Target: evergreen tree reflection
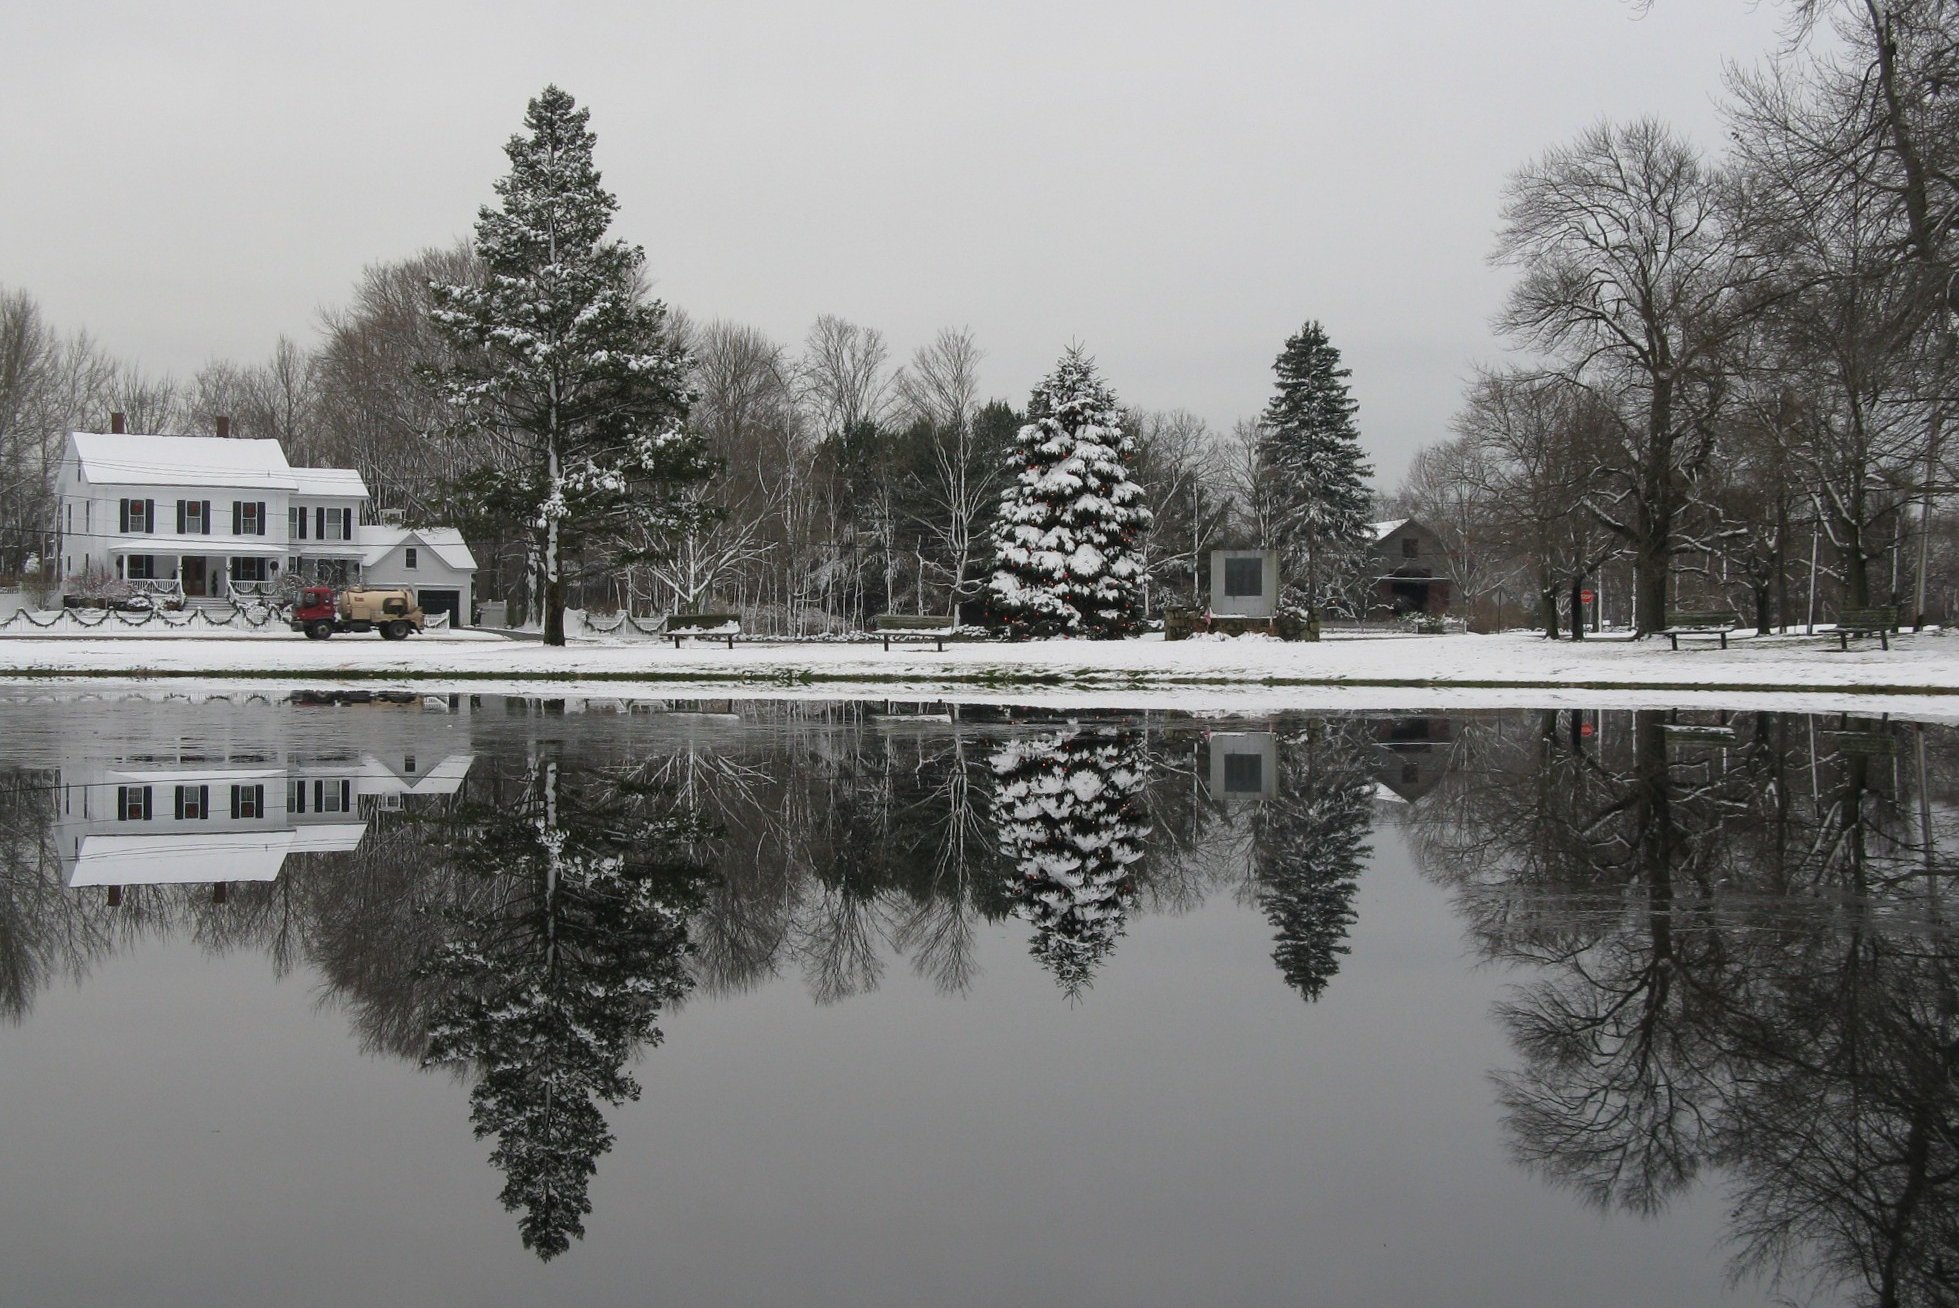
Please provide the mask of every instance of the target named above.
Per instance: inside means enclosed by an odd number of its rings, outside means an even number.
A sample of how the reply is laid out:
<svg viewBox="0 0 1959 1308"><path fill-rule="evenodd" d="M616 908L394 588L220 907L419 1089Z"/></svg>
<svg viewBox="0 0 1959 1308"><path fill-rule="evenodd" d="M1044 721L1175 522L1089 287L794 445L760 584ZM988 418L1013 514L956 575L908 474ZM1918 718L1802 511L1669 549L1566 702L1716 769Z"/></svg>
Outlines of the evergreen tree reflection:
<svg viewBox="0 0 1959 1308"><path fill-rule="evenodd" d="M491 1161L504 1173L503 1206L518 1213L522 1242L544 1260L562 1253L583 1231L590 1177L613 1138L599 1106L638 1098L639 1085L625 1066L640 1047L659 1043L659 1013L689 990L688 917L699 905L707 869L696 853L701 830L686 814L649 810L648 797L565 770L548 758L531 766L529 787L514 803L458 810L453 857L480 880L474 894L448 908L449 936L428 968L448 989L430 1019L427 1063L468 1063L475 1071L470 1113L478 1136L497 1138Z"/></svg>
<svg viewBox="0 0 1959 1308"><path fill-rule="evenodd" d="M1279 736L1277 792L1258 806L1251 817L1254 896L1274 931L1273 959L1287 983L1309 1002L1319 998L1350 948L1346 941L1357 918L1352 904L1361 871L1371 851L1367 841L1372 828L1374 783L1359 722L1331 720Z"/></svg>
<svg viewBox="0 0 1959 1308"><path fill-rule="evenodd" d="M1009 740L993 756L995 821L999 848L1014 869L1015 913L1032 924L1035 934L1030 950L1071 998L1087 987L1125 929L1129 906L1137 891L1133 867L1142 859L1148 834L1141 798L1150 774L1142 741L1133 733L1066 732Z"/></svg>

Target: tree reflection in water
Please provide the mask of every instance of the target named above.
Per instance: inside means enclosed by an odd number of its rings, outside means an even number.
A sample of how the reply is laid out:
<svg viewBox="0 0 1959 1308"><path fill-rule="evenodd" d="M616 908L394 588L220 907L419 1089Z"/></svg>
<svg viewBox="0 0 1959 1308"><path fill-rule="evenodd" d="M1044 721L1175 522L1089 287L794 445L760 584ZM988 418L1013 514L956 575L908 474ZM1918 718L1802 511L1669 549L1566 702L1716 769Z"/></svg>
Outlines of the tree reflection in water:
<svg viewBox="0 0 1959 1308"><path fill-rule="evenodd" d="M894 960L952 994L970 989L983 924L1025 919L1035 959L1070 997L1092 983L1135 922L1235 894L1265 915L1280 980L1310 1001L1328 994L1345 957L1374 814L1395 812L1425 874L1448 887L1480 953L1519 970L1498 1015L1516 1054L1497 1086L1515 1158L1602 1206L1652 1212L1704 1177L1729 1188L1736 1273L1778 1279L1790 1293L1846 1281L1870 1304L1939 1304L1959 1299L1959 958L1946 907L1959 805L1959 752L1948 730L1758 714L1690 729L1661 713L1491 713L1439 720L1324 717L1213 732L1207 722L1134 716L1037 728L984 712L906 720L845 703L756 707L746 714L640 715L559 730L536 705L512 700L513 727L484 715L462 790L358 814L366 830L352 852L294 855L275 881L210 886L67 887L56 791L68 783L53 765L0 768L0 1012L22 1021L42 988L144 938L175 934L216 952L249 947L320 973L367 1048L468 1073L472 1121L493 1147L525 1244L551 1258L581 1234L596 1162L612 1141L604 1110L636 1095L632 1060L660 1040L659 1021L694 988L727 993L795 974L820 1003L877 988ZM1215 752L1225 735L1246 753L1221 771Z"/></svg>
<svg viewBox="0 0 1959 1308"><path fill-rule="evenodd" d="M687 811L659 811L658 796L542 758L531 762L527 784L513 803L464 805L451 812L451 857L480 882L470 894L443 907L447 936L427 968L447 989L429 1016L426 1064L467 1063L475 1073L470 1112L477 1136L498 1138L491 1160L505 1175L502 1203L517 1212L523 1244L548 1261L582 1235L589 1179L613 1138L598 1104L637 1099L641 1088L625 1066L639 1048L660 1042L659 1013L690 989L687 922L699 905L708 867L695 855L703 833Z"/></svg>
<svg viewBox="0 0 1959 1308"><path fill-rule="evenodd" d="M1453 885L1486 956L1532 967L1501 1011L1523 1065L1498 1077L1515 1156L1602 1206L1653 1211L1708 1167L1721 1169L1730 1187L1736 1275L1762 1275L1793 1293L1852 1287L1867 1304L1951 1304L1959 1290L1959 975L1939 884L1951 876L1951 791L1932 792L1923 729L1751 715L1718 730L1687 730L1656 711L1587 720L1488 718L1464 745L1448 798L1416 815L1417 845L1431 874Z"/></svg>

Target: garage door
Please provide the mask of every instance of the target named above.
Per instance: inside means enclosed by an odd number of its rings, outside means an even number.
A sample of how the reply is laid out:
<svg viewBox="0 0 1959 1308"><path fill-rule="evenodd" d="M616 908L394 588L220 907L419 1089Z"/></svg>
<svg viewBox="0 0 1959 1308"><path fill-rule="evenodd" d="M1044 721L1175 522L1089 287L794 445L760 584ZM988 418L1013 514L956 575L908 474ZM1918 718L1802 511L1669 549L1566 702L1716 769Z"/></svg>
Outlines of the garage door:
<svg viewBox="0 0 1959 1308"><path fill-rule="evenodd" d="M431 617L438 612L447 612L451 629L466 626L460 607L460 590L418 589L417 594L423 612Z"/></svg>

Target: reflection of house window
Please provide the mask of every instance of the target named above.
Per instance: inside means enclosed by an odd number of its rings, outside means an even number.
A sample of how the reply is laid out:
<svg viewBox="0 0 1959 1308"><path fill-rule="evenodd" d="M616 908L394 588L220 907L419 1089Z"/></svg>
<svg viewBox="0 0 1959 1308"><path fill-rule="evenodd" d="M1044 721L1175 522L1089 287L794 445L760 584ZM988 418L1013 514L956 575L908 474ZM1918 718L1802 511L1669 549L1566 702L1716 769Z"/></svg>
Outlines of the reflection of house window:
<svg viewBox="0 0 1959 1308"><path fill-rule="evenodd" d="M201 820L209 817L208 785L177 785L175 791L176 817L181 820Z"/></svg>
<svg viewBox="0 0 1959 1308"><path fill-rule="evenodd" d="M231 790L231 803L232 817L240 819L256 819L264 816L264 788L262 784L252 785L232 785Z"/></svg>
<svg viewBox="0 0 1959 1308"><path fill-rule="evenodd" d="M412 754L404 755L403 762L403 773L411 775L416 771L416 756Z"/></svg>
<svg viewBox="0 0 1959 1308"><path fill-rule="evenodd" d="M347 781L333 782L315 780L313 789L314 809L320 813L332 813L349 811L351 804L351 784Z"/></svg>
<svg viewBox="0 0 1959 1308"><path fill-rule="evenodd" d="M1420 779L1420 770L1418 765L1406 764L1401 769L1401 780L1403 785L1412 785L1418 783Z"/></svg>
<svg viewBox="0 0 1959 1308"><path fill-rule="evenodd" d="M1401 543L1403 557L1411 559L1418 558L1420 553L1419 542L1413 537L1404 537Z"/></svg>
<svg viewBox="0 0 1959 1308"><path fill-rule="evenodd" d="M148 821L151 815L151 788L147 786L118 786L117 791L117 820L128 821Z"/></svg>
<svg viewBox="0 0 1959 1308"><path fill-rule="evenodd" d="M1262 575L1262 559L1255 557L1242 558L1227 558L1224 562L1225 595L1229 598L1261 596L1263 592Z"/></svg>
<svg viewBox="0 0 1959 1308"><path fill-rule="evenodd" d="M303 814L307 812L307 793L306 782L302 780L289 780L287 784L287 812L295 814Z"/></svg>
<svg viewBox="0 0 1959 1308"><path fill-rule="evenodd" d="M1225 791L1229 794L1260 794L1263 787L1262 767L1263 757L1256 753L1226 753L1223 758L1223 778Z"/></svg>

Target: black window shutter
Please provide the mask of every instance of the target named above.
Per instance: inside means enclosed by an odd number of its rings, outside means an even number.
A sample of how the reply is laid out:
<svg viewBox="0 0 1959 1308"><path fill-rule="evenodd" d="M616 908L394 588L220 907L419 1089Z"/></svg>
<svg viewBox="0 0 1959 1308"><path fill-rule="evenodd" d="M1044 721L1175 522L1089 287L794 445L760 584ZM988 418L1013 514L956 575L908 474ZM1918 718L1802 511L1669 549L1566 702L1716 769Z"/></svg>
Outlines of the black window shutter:
<svg viewBox="0 0 1959 1308"><path fill-rule="evenodd" d="M206 535L211 534L211 501L201 501L202 532Z"/></svg>
<svg viewBox="0 0 1959 1308"><path fill-rule="evenodd" d="M256 534L262 536L266 534L267 503L262 501L256 503L257 515L257 529Z"/></svg>
<svg viewBox="0 0 1959 1308"><path fill-rule="evenodd" d="M155 524L155 503L153 499L147 499L143 501L145 506L144 513L144 529L146 533L154 534L157 530Z"/></svg>
<svg viewBox="0 0 1959 1308"><path fill-rule="evenodd" d="M198 803L200 818L208 818L209 812L208 785L199 785L198 790L199 798Z"/></svg>
<svg viewBox="0 0 1959 1308"><path fill-rule="evenodd" d="M341 510L343 517L343 538L352 541L353 510L349 508Z"/></svg>
<svg viewBox="0 0 1959 1308"><path fill-rule="evenodd" d="M175 798L175 817L180 820L184 818L186 787L176 787Z"/></svg>
<svg viewBox="0 0 1959 1308"><path fill-rule="evenodd" d="M241 794L242 788L234 785L231 789L231 816L235 819L240 816L241 804Z"/></svg>
<svg viewBox="0 0 1959 1308"><path fill-rule="evenodd" d="M178 500L176 506L176 530L180 535L185 532L187 501Z"/></svg>
<svg viewBox="0 0 1959 1308"><path fill-rule="evenodd" d="M142 816L145 821L150 820L153 815L152 796L152 787L148 786L140 787L142 799Z"/></svg>
<svg viewBox="0 0 1959 1308"><path fill-rule="evenodd" d="M315 537L324 540L326 535L325 520L326 509L322 508L315 508Z"/></svg>
<svg viewBox="0 0 1959 1308"><path fill-rule="evenodd" d="M130 526L130 501L126 498L119 500L120 514L120 525L119 530L123 533L128 533Z"/></svg>
<svg viewBox="0 0 1959 1308"><path fill-rule="evenodd" d="M341 785L341 808L343 812L351 812L351 781L342 780Z"/></svg>
<svg viewBox="0 0 1959 1308"><path fill-rule="evenodd" d="M233 501L231 506L232 520L231 531L233 535L242 534L243 504L239 501Z"/></svg>
<svg viewBox="0 0 1959 1308"><path fill-rule="evenodd" d="M128 819L128 805L129 791L127 787L117 787L117 819L120 821Z"/></svg>

